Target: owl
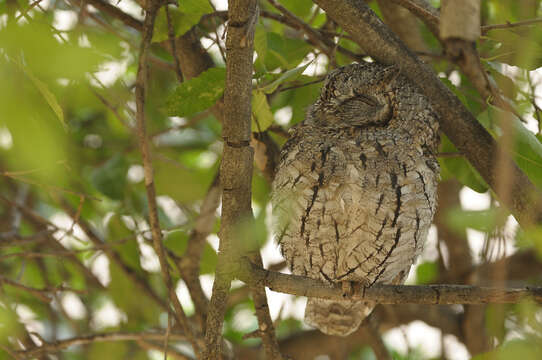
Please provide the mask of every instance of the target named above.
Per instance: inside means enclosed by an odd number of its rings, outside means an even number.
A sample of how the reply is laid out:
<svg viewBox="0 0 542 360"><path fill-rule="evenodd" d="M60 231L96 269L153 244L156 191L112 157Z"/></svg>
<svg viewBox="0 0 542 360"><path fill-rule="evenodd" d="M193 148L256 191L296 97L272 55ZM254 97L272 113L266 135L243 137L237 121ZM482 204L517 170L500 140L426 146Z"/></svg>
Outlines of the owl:
<svg viewBox="0 0 542 360"><path fill-rule="evenodd" d="M427 98L401 74L397 67L389 67L375 63L356 63L331 71L326 78L319 97L309 109L304 121L290 130L290 137L281 150L280 161L272 188L273 221L274 233L292 273L332 283L350 284L356 282L368 287L374 284L403 284L413 263L422 250L436 208L436 192L439 169L436 156L439 141L437 117ZM330 335L346 336L357 330L363 319L373 310L374 303L346 299L341 301L309 298L305 312L305 322Z"/></svg>

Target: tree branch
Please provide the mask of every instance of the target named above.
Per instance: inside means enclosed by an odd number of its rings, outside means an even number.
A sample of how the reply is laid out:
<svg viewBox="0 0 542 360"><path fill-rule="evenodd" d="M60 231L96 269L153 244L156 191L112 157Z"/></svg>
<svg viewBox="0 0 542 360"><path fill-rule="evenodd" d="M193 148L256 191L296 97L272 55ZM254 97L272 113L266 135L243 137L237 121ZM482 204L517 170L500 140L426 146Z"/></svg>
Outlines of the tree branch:
<svg viewBox="0 0 542 360"><path fill-rule="evenodd" d="M439 12L424 0L391 0L404 7L420 18L439 41L445 50L448 59L460 67L462 72L467 76L482 98L487 101L507 111L514 112L514 110L501 96L500 90L490 82L481 63L479 55L473 42L458 38L442 39L440 31L441 24Z"/></svg>
<svg viewBox="0 0 542 360"><path fill-rule="evenodd" d="M229 0L229 19L226 43L227 58L226 65L226 81L224 95L224 114L222 135L224 142L223 157L220 170L220 181L222 189L222 210L218 264L208 313L205 339L206 343L205 359L218 359L222 357L221 344L221 333L230 285L236 260L235 248L236 228L240 221L252 218L251 201L251 184L253 165L253 150L250 146L251 122L252 64L255 26L258 18L258 6L256 0Z"/></svg>
<svg viewBox="0 0 542 360"><path fill-rule="evenodd" d="M266 359L271 360L282 360L282 356L280 352L279 345L275 333L275 328L270 315L266 294L265 286L258 284L251 285L251 291L254 304L255 310L259 325L259 335L262 340L263 347L266 355ZM261 254L258 252L251 258L260 266L262 266Z"/></svg>
<svg viewBox="0 0 542 360"><path fill-rule="evenodd" d="M542 287L508 288L503 289L497 288L462 285L390 285L376 284L369 287L364 287L360 285L354 286L353 293L346 297L340 283L330 284L317 280L301 276L284 274L265 270L250 263L245 259L242 263L241 271L238 275L241 280L250 284L256 283L267 286L272 290L299 296L314 297L333 300L341 300L348 299L374 302L382 304L420 304L433 305L507 303L516 303L525 298L531 298L537 302L542 302Z"/></svg>
<svg viewBox="0 0 542 360"><path fill-rule="evenodd" d="M325 53L330 59L334 58L333 52L336 50L356 61L362 61L363 55L359 55L337 44L330 38L323 35L289 11L275 0L267 0L270 4L283 14L283 17L276 16L272 13L266 13L267 17L272 18L302 32L306 35L309 42Z"/></svg>
<svg viewBox="0 0 542 360"><path fill-rule="evenodd" d="M404 75L410 79L428 97L439 116L441 127L454 144L467 158L502 200L506 194L502 194L496 186L498 176L494 165L497 153L497 144L491 136L464 106L461 102L436 76L429 67L421 62L380 20L363 0L314 0L319 5L343 28L348 31L355 41L375 59L385 64L396 64ZM527 227L536 223L542 223L542 194L511 160L508 156L505 161L509 163L513 180L509 201L504 203L522 226Z"/></svg>
<svg viewBox="0 0 542 360"><path fill-rule="evenodd" d="M165 311L168 311L168 306L158 294L151 288L146 280L140 276L122 260L118 252L114 251L111 247L103 247L104 242L93 229L90 224L81 218L78 218L77 223L81 229L93 244L97 247L101 248L110 261L119 267L120 269L140 291L151 299ZM75 210L65 200L61 200L61 205L70 217L75 218Z"/></svg>
<svg viewBox="0 0 542 360"><path fill-rule="evenodd" d="M102 12L114 18L119 20L126 25L139 31L143 31L143 23L137 19L126 13L125 13L117 7L102 0L73 0L79 3L86 2Z"/></svg>
<svg viewBox="0 0 542 360"><path fill-rule="evenodd" d="M142 332L138 333L124 332L112 332L110 333L96 333L89 335L75 337L57 341L44 343L40 346L26 350L17 351L16 353L27 358L34 358L42 354L51 354L70 347L80 345L84 345L97 342L107 342L130 341L146 340L147 341L153 340L162 341L166 336L165 332ZM186 335L175 333L169 333L169 339L176 341L186 341Z"/></svg>
<svg viewBox="0 0 542 360"><path fill-rule="evenodd" d="M512 23L506 22L508 23L502 24L486 25L481 27L481 30L483 34L484 34L492 30L499 29L504 29L517 27L524 26L534 25L542 22L542 18L534 18L536 19L525 20Z"/></svg>
<svg viewBox="0 0 542 360"><path fill-rule="evenodd" d="M215 214L220 202L221 190L219 184L219 176L217 175L209 188L200 208L200 212L196 220L188 241L186 250L178 265L182 277L186 284L195 307L195 312L201 323L202 330L205 324L208 307L208 300L202 289L199 278L201 257L204 249L206 238L212 230L215 220Z"/></svg>
<svg viewBox="0 0 542 360"><path fill-rule="evenodd" d="M346 337L339 337L329 336L317 330L305 331L293 334L279 341L281 352L292 359L299 360L312 360L324 354L333 359L344 359L354 350L365 344L369 344L371 340L366 327L362 326L352 334ZM462 334L460 324L461 315L447 306L438 306L412 305L378 305L373 312L379 323L379 331L384 332L396 327L419 319L431 326L438 327L445 334L452 334L462 341ZM258 348L240 348L237 353L239 359L255 359L258 355Z"/></svg>
<svg viewBox="0 0 542 360"><path fill-rule="evenodd" d="M161 6L161 2L155 0L148 3L143 28L135 90L137 131L143 163L145 184L149 209L149 220L154 248L157 254L159 260L162 276L164 279L169 298L173 304L175 317L178 323L182 328L192 346L197 358L199 358L200 349L181 304L176 294L162 242L162 235L159 222L151 157L146 133L145 114L145 98L147 86L148 70L148 54L153 35L154 23L158 10Z"/></svg>
<svg viewBox="0 0 542 360"><path fill-rule="evenodd" d="M46 303L50 303L53 299L50 292L54 292L58 289L40 289L31 287L24 285L5 277L0 276L0 285L8 285L27 292L38 299ZM62 290L61 288L57 290Z"/></svg>

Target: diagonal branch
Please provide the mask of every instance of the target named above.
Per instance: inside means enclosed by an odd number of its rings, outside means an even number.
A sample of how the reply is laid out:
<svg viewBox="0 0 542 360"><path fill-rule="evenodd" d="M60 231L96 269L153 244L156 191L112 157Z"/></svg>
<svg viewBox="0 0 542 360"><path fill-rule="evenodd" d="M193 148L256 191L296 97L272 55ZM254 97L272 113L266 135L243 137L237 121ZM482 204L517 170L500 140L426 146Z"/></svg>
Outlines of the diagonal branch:
<svg viewBox="0 0 542 360"><path fill-rule="evenodd" d="M336 50L341 52L352 59L357 61L361 61L364 55L359 55L337 44L329 37L324 36L316 30L296 16L275 0L267 0L270 4L283 14L283 18L274 17L275 20L280 20L292 27L299 30L305 34L309 42L324 52L330 59L334 58L333 52ZM268 13L269 16L273 16L273 13Z"/></svg>
<svg viewBox="0 0 542 360"><path fill-rule="evenodd" d="M195 353L198 358L200 350L181 304L176 294L162 242L162 235L159 222L153 173L150 152L146 134L145 115L145 98L147 86L148 70L148 58L149 50L152 38L155 18L161 3L157 1L151 1L147 10L144 23L135 90L137 131L143 161L145 184L149 210L149 219L154 248L158 256L161 270L167 289L169 297L174 307L174 313L177 321L181 326L192 346Z"/></svg>
<svg viewBox="0 0 542 360"><path fill-rule="evenodd" d="M215 214L220 202L221 191L219 185L219 178L217 175L215 179L208 190L200 208L200 212L196 220L188 241L186 250L183 256L178 263L178 267L182 277L186 284L195 307L195 313L201 323L201 327L204 328L208 305L208 299L204 293L199 279L200 269L200 262L207 236L211 233L215 220Z"/></svg>
<svg viewBox="0 0 542 360"><path fill-rule="evenodd" d="M36 298L46 303L50 303L53 299L51 293L57 290L45 289L40 289L31 287L24 285L5 277L0 276L0 286L4 285L4 284L27 292Z"/></svg>
<svg viewBox="0 0 542 360"><path fill-rule="evenodd" d="M395 3L402 6L418 17L425 23L428 28L439 41L445 50L448 59L457 65L470 81L483 99L507 111L514 112L514 109L501 96L499 89L490 82L481 62L477 49L472 42L462 39L455 38L445 39L442 38L440 32L441 21L439 12L424 0L391 0Z"/></svg>
<svg viewBox="0 0 542 360"><path fill-rule="evenodd" d="M428 97L439 116L442 129L458 149L462 152L504 203L522 226L527 227L536 223L542 223L542 194L508 156L502 160L511 168L512 187L506 192L512 194L507 198L497 187L498 174L495 166L498 150L496 142L461 102L437 77L428 66L423 63L391 32L362 0L315 0L326 12L333 19L352 36L355 41L375 59L385 64L396 64L407 77Z"/></svg>
<svg viewBox="0 0 542 360"><path fill-rule="evenodd" d="M275 328L270 315L268 305L266 294L265 286L258 284L251 285L251 291L259 326L259 335L262 340L263 347L266 355L266 360L282 360L282 357L277 339L275 335ZM262 266L262 261L259 251L251 258L260 266Z"/></svg>

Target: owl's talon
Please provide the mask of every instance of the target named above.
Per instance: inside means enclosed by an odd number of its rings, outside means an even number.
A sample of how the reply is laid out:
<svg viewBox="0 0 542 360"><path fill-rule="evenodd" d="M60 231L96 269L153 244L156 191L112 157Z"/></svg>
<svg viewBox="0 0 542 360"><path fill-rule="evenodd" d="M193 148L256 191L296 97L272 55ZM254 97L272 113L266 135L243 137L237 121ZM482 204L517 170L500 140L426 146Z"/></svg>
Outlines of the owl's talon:
<svg viewBox="0 0 542 360"><path fill-rule="evenodd" d="M345 298L349 298L353 295L354 291L353 287L354 283L351 281L343 281L342 283L341 281L342 295Z"/></svg>

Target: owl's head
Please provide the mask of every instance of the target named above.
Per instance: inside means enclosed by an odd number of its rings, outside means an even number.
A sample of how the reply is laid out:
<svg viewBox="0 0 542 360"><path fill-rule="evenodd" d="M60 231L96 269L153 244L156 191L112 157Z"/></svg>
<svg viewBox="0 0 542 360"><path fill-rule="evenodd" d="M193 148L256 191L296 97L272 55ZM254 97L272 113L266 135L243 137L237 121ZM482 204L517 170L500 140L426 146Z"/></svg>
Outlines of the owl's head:
<svg viewBox="0 0 542 360"><path fill-rule="evenodd" d="M376 126L385 126L392 116L391 96L395 80L399 74L398 68L393 66L386 66L375 63L355 63L331 71L327 76L322 87L320 96L309 111L309 117L315 124L323 126L355 127Z"/></svg>

